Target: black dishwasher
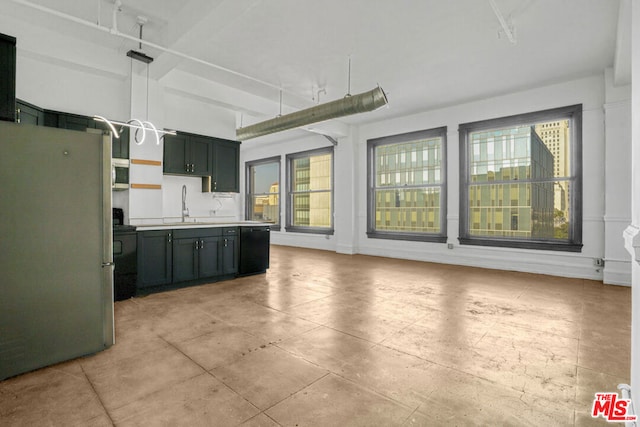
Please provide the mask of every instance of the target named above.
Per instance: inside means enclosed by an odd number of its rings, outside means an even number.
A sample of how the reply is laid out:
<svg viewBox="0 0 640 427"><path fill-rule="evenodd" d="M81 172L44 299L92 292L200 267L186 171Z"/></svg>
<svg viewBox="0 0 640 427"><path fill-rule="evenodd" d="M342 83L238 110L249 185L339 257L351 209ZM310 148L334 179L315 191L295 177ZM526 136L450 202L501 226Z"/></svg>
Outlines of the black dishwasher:
<svg viewBox="0 0 640 427"><path fill-rule="evenodd" d="M241 276L254 274L265 273L269 265L270 226L242 226L240 229L240 249L239 272Z"/></svg>

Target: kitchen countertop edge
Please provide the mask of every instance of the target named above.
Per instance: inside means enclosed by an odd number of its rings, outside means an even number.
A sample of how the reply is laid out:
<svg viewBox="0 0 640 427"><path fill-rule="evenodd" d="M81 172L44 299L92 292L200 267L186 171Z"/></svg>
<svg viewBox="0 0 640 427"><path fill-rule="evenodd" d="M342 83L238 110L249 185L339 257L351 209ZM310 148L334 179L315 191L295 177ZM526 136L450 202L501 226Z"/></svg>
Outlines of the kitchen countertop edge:
<svg viewBox="0 0 640 427"><path fill-rule="evenodd" d="M213 223L195 222L156 224L152 224L136 225L136 231L149 231L160 230L183 229L206 228L238 227L263 226L270 226L273 224L254 221L239 221L237 222Z"/></svg>

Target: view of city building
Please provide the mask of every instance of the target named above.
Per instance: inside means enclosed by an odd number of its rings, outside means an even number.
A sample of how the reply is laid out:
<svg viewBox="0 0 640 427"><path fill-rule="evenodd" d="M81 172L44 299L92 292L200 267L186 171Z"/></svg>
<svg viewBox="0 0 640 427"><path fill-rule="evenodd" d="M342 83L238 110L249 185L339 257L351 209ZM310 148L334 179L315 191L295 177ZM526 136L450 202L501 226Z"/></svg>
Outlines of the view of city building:
<svg viewBox="0 0 640 427"><path fill-rule="evenodd" d="M279 160L274 161L260 161L247 164L247 201L248 213L247 217L252 220L269 222L277 225L280 221L279 186L280 165Z"/></svg>
<svg viewBox="0 0 640 427"><path fill-rule="evenodd" d="M386 144L376 146L374 151L375 171L374 191L375 195L375 230L420 233L439 233L441 229L441 186L442 138L438 137L402 143Z"/></svg>
<svg viewBox="0 0 640 427"><path fill-rule="evenodd" d="M278 223L279 215L279 183L275 182L270 185L269 190L269 194L256 196L254 197L253 206L253 214L252 219L274 223Z"/></svg>
<svg viewBox="0 0 640 427"><path fill-rule="evenodd" d="M536 132L554 156L554 177L565 177L570 175L570 163L569 148L570 144L569 133L569 119L535 125ZM554 220L556 232L556 237L567 238L567 222L569 217L570 197L570 188L569 183L560 181L555 183L554 192L554 207L555 209Z"/></svg>
<svg viewBox="0 0 640 427"><path fill-rule="evenodd" d="M324 227L331 227L332 197L332 154L323 154L292 159L292 226Z"/></svg>
<svg viewBox="0 0 640 427"><path fill-rule="evenodd" d="M557 238L566 239L568 235L569 183L558 179L569 175L569 148L568 120L533 125L474 132L470 134L469 157L470 176L469 197L469 230L471 235L478 236L552 239Z"/></svg>

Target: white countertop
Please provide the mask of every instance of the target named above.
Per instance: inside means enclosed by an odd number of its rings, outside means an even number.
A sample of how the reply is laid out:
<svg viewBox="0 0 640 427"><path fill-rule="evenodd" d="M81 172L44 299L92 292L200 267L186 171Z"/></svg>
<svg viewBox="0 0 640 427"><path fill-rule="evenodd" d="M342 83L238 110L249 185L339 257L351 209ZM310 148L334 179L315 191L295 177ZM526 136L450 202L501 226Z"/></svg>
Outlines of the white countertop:
<svg viewBox="0 0 640 427"><path fill-rule="evenodd" d="M233 222L180 222L168 223L152 224L136 225L136 231L143 231L164 230L173 229L196 228L208 228L231 227L263 226L271 226L271 223L256 221L237 221Z"/></svg>

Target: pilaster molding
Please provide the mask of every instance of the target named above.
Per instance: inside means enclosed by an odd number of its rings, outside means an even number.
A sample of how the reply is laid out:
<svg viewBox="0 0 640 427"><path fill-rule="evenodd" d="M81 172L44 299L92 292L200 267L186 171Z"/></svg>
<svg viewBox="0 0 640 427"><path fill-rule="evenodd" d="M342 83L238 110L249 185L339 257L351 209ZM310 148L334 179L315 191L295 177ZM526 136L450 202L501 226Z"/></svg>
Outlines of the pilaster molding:
<svg viewBox="0 0 640 427"><path fill-rule="evenodd" d="M624 230L623 235L625 243L625 247L632 257L636 262L640 263L640 229L638 226L631 224Z"/></svg>

